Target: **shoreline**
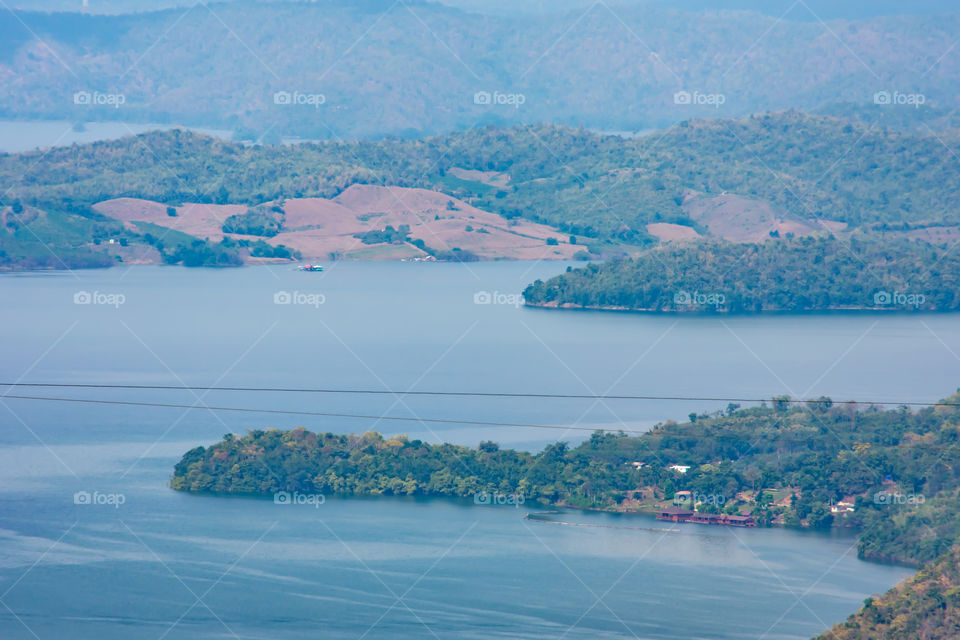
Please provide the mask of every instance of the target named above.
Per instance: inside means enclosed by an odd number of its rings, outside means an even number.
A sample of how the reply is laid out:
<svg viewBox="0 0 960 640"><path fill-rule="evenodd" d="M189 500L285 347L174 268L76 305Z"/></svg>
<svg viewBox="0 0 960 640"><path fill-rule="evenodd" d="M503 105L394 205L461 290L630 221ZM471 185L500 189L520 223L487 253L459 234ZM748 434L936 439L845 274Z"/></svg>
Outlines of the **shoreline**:
<svg viewBox="0 0 960 640"><path fill-rule="evenodd" d="M808 315L850 315L879 313L890 314L922 313L939 314L956 313L959 309L940 310L936 309L913 309L898 307L833 307L822 309L792 310L766 309L759 311L734 311L705 308L685 310L666 308L639 308L609 305L581 305L573 303L559 303L555 302L537 303L524 301L523 306L531 309L559 311L591 312L664 316L724 317Z"/></svg>
<svg viewBox="0 0 960 640"><path fill-rule="evenodd" d="M661 507L640 508L636 509L585 507L564 503L536 503L530 506L540 506L541 510L528 510L522 519L551 524L560 524L571 526L681 532L684 528L661 528L623 527L586 523L570 523L533 517L539 515L561 515L566 510L588 513L623 516L639 516L651 518L658 522L666 522L685 525L726 529L733 525L710 524L691 522L674 523L655 517ZM384 498L414 500L444 500L470 507L489 507L504 506L517 509L519 505L493 505L470 502L468 497L444 495L420 494L414 495L335 493L328 496L333 498L344 499L376 500ZM271 499L271 494L204 491L194 491L187 489L174 489L168 481L167 488L176 492L199 497L265 500ZM773 529L826 534L836 530L855 532L859 543L860 528L835 524L828 529L817 529L807 526L791 527L778 522L771 522L764 525L757 524L754 529ZM867 562L917 569L922 565L889 557L871 556L862 557L858 554L858 559Z"/></svg>

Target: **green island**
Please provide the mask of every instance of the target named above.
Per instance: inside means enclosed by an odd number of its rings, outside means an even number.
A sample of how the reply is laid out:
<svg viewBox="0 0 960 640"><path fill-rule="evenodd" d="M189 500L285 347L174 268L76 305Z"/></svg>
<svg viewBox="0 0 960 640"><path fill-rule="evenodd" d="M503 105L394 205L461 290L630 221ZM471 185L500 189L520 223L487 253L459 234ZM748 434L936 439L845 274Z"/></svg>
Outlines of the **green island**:
<svg viewBox="0 0 960 640"><path fill-rule="evenodd" d="M296 430L254 430L244 436L228 434L220 443L188 451L176 465L170 486L179 491L216 494L269 495L282 491L336 495L417 495L475 499L480 495L523 496L525 504L634 513L655 513L676 505L701 512L751 515L758 525L814 528L849 527L859 530L858 557L867 560L899 563L935 572L960 539L960 391L936 406L916 410L837 403L826 397L800 404L783 395L759 406L743 408L735 404L712 414L690 415L685 423L666 421L640 436L598 431L576 447L557 441L536 454L504 448L489 440L473 447L450 444L431 444L401 436L386 438L374 431L352 436ZM918 579L864 608L859 624L882 624L887 612L897 609L896 598L928 598L913 586L925 580L923 572ZM951 571L939 602L954 602L960 593L956 570ZM837 638L878 636L837 634Z"/></svg>
<svg viewBox="0 0 960 640"><path fill-rule="evenodd" d="M523 291L526 304L535 307L695 313L738 313L867 310L956 311L960 306L960 258L948 248L915 239L885 239L858 233L846 238L815 236L760 243L705 242L667 247L630 259L615 260L574 269L545 281L536 281Z"/></svg>

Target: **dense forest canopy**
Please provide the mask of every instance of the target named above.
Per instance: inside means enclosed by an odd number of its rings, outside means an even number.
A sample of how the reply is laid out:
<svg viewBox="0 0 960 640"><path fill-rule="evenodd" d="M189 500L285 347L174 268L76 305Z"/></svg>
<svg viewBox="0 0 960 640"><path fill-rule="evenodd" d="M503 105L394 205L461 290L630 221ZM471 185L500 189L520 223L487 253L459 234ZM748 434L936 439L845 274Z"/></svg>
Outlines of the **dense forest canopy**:
<svg viewBox="0 0 960 640"><path fill-rule="evenodd" d="M501 448L494 442L483 442L476 448L450 444L432 444L402 436L385 438L378 433L343 435L305 431L255 430L244 436L227 435L221 443L189 450L175 468L172 487L183 491L265 495L282 491L350 495L421 495L469 497L482 493L523 496L526 502L599 509L649 510L682 490L713 498L697 508L755 515L759 522L825 528L837 523L861 528L860 556L914 564L928 561L947 551L960 534L960 511L955 507L960 480L960 410L956 406L960 393L949 400L951 405L914 411L834 404L827 397L810 404L792 404L787 397L774 398L770 405L748 408L731 407L711 415L692 415L687 423L667 422L640 436L598 432L576 447L558 441L536 454ZM845 499L856 509L836 516L829 507ZM682 474L673 465L689 467Z"/></svg>
<svg viewBox="0 0 960 640"><path fill-rule="evenodd" d="M667 247L635 258L588 265L528 286L523 295L530 305L699 313L799 312L860 309L950 311L960 309L960 258L947 247L940 247L918 240L880 238L859 234L844 238L824 236L751 244L712 242Z"/></svg>

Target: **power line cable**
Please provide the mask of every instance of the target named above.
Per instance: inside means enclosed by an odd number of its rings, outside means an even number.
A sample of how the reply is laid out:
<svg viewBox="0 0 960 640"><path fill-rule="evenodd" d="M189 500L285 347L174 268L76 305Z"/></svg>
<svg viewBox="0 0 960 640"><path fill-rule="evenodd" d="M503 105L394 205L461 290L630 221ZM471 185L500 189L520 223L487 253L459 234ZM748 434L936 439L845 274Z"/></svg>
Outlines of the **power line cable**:
<svg viewBox="0 0 960 640"><path fill-rule="evenodd" d="M210 406L203 404L188 404L73 398L42 396L0 395L0 401L11 399L101 405L109 405L218 411L259 414L304 416L313 417L329 417L383 421L393 421L438 424L545 429L554 430L621 433L638 435L651 434L652 429L642 430L619 428L586 427L571 425L550 425L526 423L500 422L457 419L370 415L347 413L237 407ZM686 434L671 432L656 432L652 434L666 438L725 439L751 442L769 440L779 444L793 443L800 444L809 444L811 439L785 438L770 437L768 433L757 436L750 436L731 434ZM923 446L917 443L910 446Z"/></svg>
<svg viewBox="0 0 960 640"><path fill-rule="evenodd" d="M0 400L12 399L49 401L75 403L188 409L268 414L291 415L318 417L334 417L360 419L415 422L422 423L459 424L465 425L551 429L565 429L589 431L596 431L598 428L586 427L481 421L457 419L424 418L397 416L384 416L343 413L273 409L210 406L203 404L188 404L90 399L38 396L8 395L0 395ZM646 431L630 430L622 430L626 433L642 434Z"/></svg>
<svg viewBox="0 0 960 640"><path fill-rule="evenodd" d="M109 384L91 383L16 383L0 383L0 387L63 388L98 389L154 390L248 392L309 393L324 394L455 397L522 398L545 399L626 400L649 401L759 402L773 402L774 398L642 395L577 394L488 392L464 391L403 391L364 389L217 386ZM960 407L960 403L943 402L854 400L776 398L777 402L811 405L862 405L928 407Z"/></svg>

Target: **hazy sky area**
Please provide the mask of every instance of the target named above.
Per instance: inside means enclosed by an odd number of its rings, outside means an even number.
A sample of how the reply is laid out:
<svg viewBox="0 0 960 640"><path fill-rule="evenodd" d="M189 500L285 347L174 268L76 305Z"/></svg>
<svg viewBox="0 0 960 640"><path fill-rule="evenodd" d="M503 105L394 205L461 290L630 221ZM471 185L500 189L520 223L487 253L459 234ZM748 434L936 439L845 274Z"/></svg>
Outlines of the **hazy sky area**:
<svg viewBox="0 0 960 640"><path fill-rule="evenodd" d="M882 15L947 13L957 11L957 3L952 0L846 0L842 2L831 0L611 0L608 5L651 5L697 11L704 10L748 10L793 20L834 19L857 19ZM586 9L597 3L597 0L525 0L518 2L511 0L443 0L439 3L471 11L503 15L538 14ZM90 13L122 13L154 10L196 4L190 0L86 0ZM84 0L22 0L8 6L26 10L74 11L83 9ZM394 2L386 0L373 0L388 6Z"/></svg>

